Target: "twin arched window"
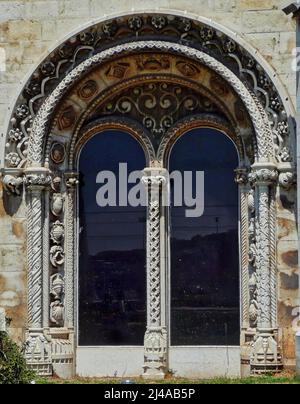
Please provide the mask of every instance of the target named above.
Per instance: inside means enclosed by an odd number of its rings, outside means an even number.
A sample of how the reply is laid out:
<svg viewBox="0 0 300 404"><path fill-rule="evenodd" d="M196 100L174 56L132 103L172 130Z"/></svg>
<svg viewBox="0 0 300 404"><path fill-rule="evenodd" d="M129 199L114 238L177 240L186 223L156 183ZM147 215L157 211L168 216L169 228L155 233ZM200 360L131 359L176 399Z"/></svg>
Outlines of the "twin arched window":
<svg viewBox="0 0 300 404"><path fill-rule="evenodd" d="M220 345L239 345L240 330L239 295L238 188L234 181L234 171L238 165L238 158L234 143L224 134L214 129L200 128L191 131L179 138L171 150L167 167L170 173L180 173L185 186L187 178L191 179L189 195L182 194L183 205L178 204L178 184L171 178L170 193L171 207L167 209L168 225L166 229L166 238L169 252L166 258L170 270L164 298L166 314L169 326L170 344L175 346ZM80 223L79 290L79 346L143 346L147 314L146 237L147 215L145 206L131 206L125 203L124 190L120 184L127 179L124 171L120 171L120 164L127 164L127 174L144 169L147 165L144 152L140 144L129 133L113 130L107 130L96 135L85 144L80 156L79 169L81 177L81 183L79 199ZM111 172L116 191L103 191L101 195L112 199L111 206L101 206L97 198L99 173ZM199 198L204 201L204 211L200 217L185 214L191 207L191 200L200 206ZM197 173L202 173L203 188L199 189ZM127 193L133 189L134 184L127 184Z"/></svg>

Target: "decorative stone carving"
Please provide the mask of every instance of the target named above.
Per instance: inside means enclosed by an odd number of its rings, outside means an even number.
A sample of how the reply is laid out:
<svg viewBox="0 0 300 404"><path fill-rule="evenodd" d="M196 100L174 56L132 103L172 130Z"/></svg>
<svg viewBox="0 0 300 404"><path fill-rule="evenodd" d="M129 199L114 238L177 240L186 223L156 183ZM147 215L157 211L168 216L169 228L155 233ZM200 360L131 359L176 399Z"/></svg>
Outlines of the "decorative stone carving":
<svg viewBox="0 0 300 404"><path fill-rule="evenodd" d="M283 172L279 174L279 183L282 188L286 190L288 190L292 188L292 187L296 185L297 178L295 172L287 171L289 172Z"/></svg>
<svg viewBox="0 0 300 404"><path fill-rule="evenodd" d="M52 189L55 193L59 193L60 192L61 182L62 181L60 177L59 176L55 176L52 181L51 183L51 187Z"/></svg>
<svg viewBox="0 0 300 404"><path fill-rule="evenodd" d="M264 72L263 67L246 51L240 46L236 44L234 39L202 22L181 17L169 18L164 15L149 15L141 14L97 24L81 32L68 40L54 51L51 61L46 60L42 66L42 77L40 68L35 71L25 88L30 90L31 97L23 105L24 99L20 97L13 114L13 120L28 142L28 135L26 127L22 128L18 119L32 120L35 116L36 111L29 110L28 105L30 104L39 106L49 96L49 92L53 86L45 86L50 73L53 85L58 84L64 76L66 69L70 71L81 63L80 50L86 45L99 49L106 43L108 36L112 47L124 36L124 25L133 32L128 32L128 36L134 37L138 30L141 38L150 33L154 36L159 36L166 23L174 36L177 43L186 38L194 45L200 43L204 49L208 48L211 55L217 59L221 59L226 66L236 62L237 74L240 80L246 75L254 78L248 82L250 89L259 94L273 124L273 133L282 133L282 126L287 126L287 121L281 118L291 115L290 111L285 111L282 100L270 79ZM279 146L277 153L281 153L281 147L288 147L288 139L284 139L284 143ZM288 132L294 129L286 127ZM23 164L23 157L18 165ZM40 101L34 104L33 99ZM214 47L210 46L214 39ZM8 153L14 151L9 148ZM145 26L145 30L140 29ZM80 47L80 43L85 45ZM9 166L9 160L6 165Z"/></svg>
<svg viewBox="0 0 300 404"><path fill-rule="evenodd" d="M122 54L135 54L140 51L169 52L202 63L224 78L225 83L232 87L243 101L255 128L257 152L256 160L275 162L274 142L275 133L276 155L278 161L286 161L287 144L290 130L285 119L279 119L276 111L280 109L283 117L288 115L279 105L281 101L279 96L274 103L267 102L278 95L268 76L258 81L257 62L243 53L241 46L235 46L234 41L227 41L226 35L198 22L180 25L178 19L156 18L155 22L143 15L138 22L131 23L126 19L129 28L136 32L140 26L140 21L148 27L152 25L152 31L161 30L168 24L168 29L181 31L178 38L191 38L189 24L193 29L193 33L204 49L212 39L216 40L217 58L211 46L209 54L175 43L152 41L142 41L113 47L114 43L120 39L117 35L121 31L118 19L108 24L101 24L101 29L92 32L86 31L67 43L54 52L55 77L52 85L61 83L52 94L47 93L45 84L49 77L38 80L41 90L37 95L37 76L25 87L32 89L41 107L36 117L33 106L30 110L27 105L20 107L20 100L17 104L12 121L13 134L8 137L7 157L11 153L18 155L6 159L6 166L22 168L26 162L30 166L49 160L49 155L45 156L45 142L50 120L56 107L68 90L86 72L93 67L109 61ZM63 293L53 292L50 310L51 321L60 327L64 324L64 312L65 310L69 328L74 325L74 267L76 200L75 195L77 176L66 176L67 195L66 206L66 216L53 224L51 231L51 239L55 245L45 251L42 234L44 205L43 204L43 189L51 184L56 193L61 191L52 181L48 172L39 173L33 171L25 173L25 182L29 187L28 221L29 311L29 325L39 329L42 327L41 314L42 299L41 290L41 271L44 259L49 256L54 269L63 263L64 220L66 227L66 302L63 302ZM249 252L250 269L256 269L250 275L249 286L250 294L249 317L253 326L259 326L256 340L252 348L251 364L253 371L265 371L266 363L272 363L272 368L280 363L274 327L274 304L272 300L274 277L272 258L275 238L271 230L274 226L274 197L270 188L276 183L278 174L275 169L261 168L255 170L250 178L252 184L256 186L255 199L249 194L248 200L250 213L249 230L250 247ZM149 240L148 247L152 260L151 269L151 314L145 338L145 375L163 375L166 367L167 334L165 328L161 321L161 310L158 292L161 281L161 245L156 240L160 238L159 225L162 211L157 198L153 200L150 193L149 208L149 228L154 238ZM42 334L31 332L28 360L35 364L51 368L51 352L47 348L48 342ZM97 42L98 48L110 37L111 48L97 54L86 60L78 68L80 50L77 39L81 41L88 41L92 48ZM75 111L65 110L59 121L59 127L63 130L70 129L76 120ZM146 184L153 190L160 190L165 181L154 176L146 180ZM236 74L226 68L226 60L223 52L237 64ZM250 86L247 90L240 79L246 74L255 78ZM66 57L64 69L60 69L59 62ZM121 69L114 69L111 74L120 76ZM242 185L247 184L241 175L237 180ZM272 106L267 115L262 105ZM28 137L31 133L28 160L27 159ZM261 103L251 89L262 97ZM32 118L36 118L30 133L30 127ZM270 325L271 331L265 332L265 325ZM63 79L66 68L70 73ZM192 71L185 68L186 76ZM270 122L275 125L272 133ZM28 96L28 105L33 100ZM287 182L282 178L278 178L282 183ZM160 149L166 151L166 147Z"/></svg>
<svg viewBox="0 0 300 404"><path fill-rule="evenodd" d="M35 169L31 171L28 169L25 174L25 177L24 182L27 187L37 187L44 188L50 186L52 182L52 178L48 171L48 170L42 168L40 169Z"/></svg>
<svg viewBox="0 0 300 404"><path fill-rule="evenodd" d="M52 179L47 169L39 167L29 168L25 171L25 183L27 187L28 194L27 221L28 230L27 233L28 250L27 248L28 263L28 321L30 329L42 329L43 323L43 290L42 286L43 272L44 247L43 242L43 230L44 216L43 193L46 188L50 186Z"/></svg>
<svg viewBox="0 0 300 404"><path fill-rule="evenodd" d="M63 163L65 159L65 149L64 145L56 142L52 145L50 154L53 162L58 165Z"/></svg>
<svg viewBox="0 0 300 404"><path fill-rule="evenodd" d="M152 328L148 329L145 336L144 347L145 351L144 378L164 378L166 370L167 344L167 333L165 329L157 328Z"/></svg>
<svg viewBox="0 0 300 404"><path fill-rule="evenodd" d="M66 172L65 175L65 181L67 189L66 210L66 221L67 225L66 230L66 264L65 268L66 284L66 296L65 300L66 310L66 320L69 327L74 327L75 321L74 297L75 295L74 287L75 271L75 257L73 252L75 248L75 227L76 229L75 220L76 209L75 200L75 194L76 188L79 182L78 177L79 177L78 173L72 172Z"/></svg>
<svg viewBox="0 0 300 404"><path fill-rule="evenodd" d="M278 174L277 170L273 169L265 168L260 168L250 173L249 178L253 185L264 185L275 184L278 178Z"/></svg>
<svg viewBox="0 0 300 404"><path fill-rule="evenodd" d="M238 95L242 98L245 106L248 111L254 127L257 137L257 148L258 158L265 158L271 161L274 157L274 150L271 127L268 121L267 115L262 106L255 95L249 92L241 81L229 70L222 63L218 62L209 55L197 50L183 45L166 42L160 42L151 41L147 42L137 42L119 46L114 49L108 49L83 62L83 65L75 69L64 79L59 88L59 92L55 92L47 99L47 103L41 107L36 118L33 123L32 132L32 136L33 142L29 149L30 161L35 162L39 162L42 154L43 134L47 127L49 119L57 104L65 93L70 83L81 77L84 71L122 52L136 52L140 50L152 50L174 52L191 58L203 63L225 79L227 83L233 87Z"/></svg>
<svg viewBox="0 0 300 404"><path fill-rule="evenodd" d="M5 158L6 162L8 163L8 167L14 168L19 166L18 165L21 163L21 160L18 154L13 152L7 154Z"/></svg>
<svg viewBox="0 0 300 404"><path fill-rule="evenodd" d="M21 195L21 188L23 184L24 180L22 177L17 177L10 175L5 175L2 181L4 188L8 194L19 196Z"/></svg>
<svg viewBox="0 0 300 404"><path fill-rule="evenodd" d="M51 322L60 327L64 326L64 306L63 302L64 294L64 280L61 274L56 274L51 277L50 287L52 288L50 293L54 301L50 305L50 318Z"/></svg>
<svg viewBox="0 0 300 404"><path fill-rule="evenodd" d="M189 32L192 28L192 21L186 18L178 17L175 20L176 27L177 27L180 32L185 33Z"/></svg>
<svg viewBox="0 0 300 404"><path fill-rule="evenodd" d="M130 17L128 20L128 25L131 30L136 31L140 30L141 29L143 25L143 19L137 16L133 16L135 17Z"/></svg>
<svg viewBox="0 0 300 404"><path fill-rule="evenodd" d="M54 193L52 197L51 206L51 211L54 216L59 217L63 211L64 201L62 194L58 193Z"/></svg>
<svg viewBox="0 0 300 404"><path fill-rule="evenodd" d="M97 92L98 88L96 81L92 80L88 80L78 91L78 96L84 100L89 99L94 96Z"/></svg>
<svg viewBox="0 0 300 404"><path fill-rule="evenodd" d="M176 63L177 70L178 69L184 76L189 77L194 77L199 75L200 73L200 69L195 65L191 63L187 63L186 61L180 61Z"/></svg>
<svg viewBox="0 0 300 404"><path fill-rule="evenodd" d="M117 79L123 79L125 76L130 66L128 63L113 63L109 68L106 73L106 75L108 78Z"/></svg>
<svg viewBox="0 0 300 404"><path fill-rule="evenodd" d="M266 331L261 333L257 335L254 342L252 346L253 349L251 358L252 372L258 374L262 374L273 373L282 369L282 359L280 354L278 351L278 345L276 340L270 332Z"/></svg>
<svg viewBox="0 0 300 404"><path fill-rule="evenodd" d="M16 116L21 119L25 119L29 114L29 109L27 105L23 104L23 105L18 106L16 110Z"/></svg>
<svg viewBox="0 0 300 404"><path fill-rule="evenodd" d="M64 323L64 307L63 303L59 300L54 300L50 305L50 321L54 324L59 327L63 327Z"/></svg>
<svg viewBox="0 0 300 404"><path fill-rule="evenodd" d="M68 105L62 113L58 120L58 126L60 129L61 130L65 130L70 128L75 124L76 120L76 112L73 106L72 105Z"/></svg>
<svg viewBox="0 0 300 404"><path fill-rule="evenodd" d="M259 308L257 300L257 279L256 275L254 271L254 267L252 267L252 274L250 275L249 286L250 302L249 309L249 313L250 327L255 329L257 325ZM254 258L250 258L250 263L254 264L255 266L255 256L251 256ZM252 253L253 255L253 251L252 249Z"/></svg>
<svg viewBox="0 0 300 404"><path fill-rule="evenodd" d="M166 18L163 16L155 15L154 17L153 15L151 22L154 27L159 30L163 29L166 26L167 22Z"/></svg>
<svg viewBox="0 0 300 404"><path fill-rule="evenodd" d="M134 118L142 123L152 134L159 141L166 132L170 128L179 120L189 115L196 114L203 112L212 113L218 111L218 107L211 103L209 99L203 96L200 98L197 93L188 88L176 84L162 83L151 83L135 87L123 94L117 94L116 99L112 99L97 111L97 116L112 116L120 114Z"/></svg>
<svg viewBox="0 0 300 404"><path fill-rule="evenodd" d="M62 300L62 297L64 293L64 285L65 283L63 278L62 275L58 274L54 274L56 275L52 275L51 280L51 294L54 298L56 300Z"/></svg>
<svg viewBox="0 0 300 404"><path fill-rule="evenodd" d="M15 128L17 129L12 129L10 130L8 135L8 139L10 143L16 143L20 142L20 141L23 137L24 136L22 132L19 128ZM9 143L8 142L7 147L10 147Z"/></svg>
<svg viewBox="0 0 300 404"><path fill-rule="evenodd" d="M166 371L167 359L166 353L167 341L166 328L162 325L161 312L161 271L162 265L161 258L161 230L160 221L162 212L162 208L160 202L163 189L167 183L165 170L159 169L146 169L142 180L147 188L149 208L148 209L148 227L147 244L149 260L148 274L149 280L149 286L148 320L147 329L145 337L145 356L144 377L148 378L155 377L164 377Z"/></svg>
<svg viewBox="0 0 300 404"><path fill-rule="evenodd" d="M56 246L52 246L50 250L50 261L53 266L54 267L56 268L64 264L65 260L65 256L63 247L55 245Z"/></svg>
<svg viewBox="0 0 300 404"><path fill-rule="evenodd" d="M236 170L236 175L235 180L237 184L242 185L246 185L248 182L248 170L243 168L240 168Z"/></svg>
<svg viewBox="0 0 300 404"><path fill-rule="evenodd" d="M257 333L254 341L252 345L251 364L252 373L264 373L273 372L279 369L282 365L278 345L276 338L277 318L277 313L276 262L274 258L276 250L275 221L276 223L275 198L273 188L278 178L278 172L272 166L255 164L253 167L253 171L250 175L251 182L255 185L255 189L257 205L257 210L255 220L255 262L257 285ZM252 312L256 303L251 306Z"/></svg>
<svg viewBox="0 0 300 404"><path fill-rule="evenodd" d="M51 239L55 244L60 244L64 238L64 226L58 219L56 222L52 224L50 233Z"/></svg>
<svg viewBox="0 0 300 404"><path fill-rule="evenodd" d="M52 376L52 365L51 350L49 342L43 333L33 330L31 330L28 335L26 342L26 346L25 355L27 364L35 371L41 376Z"/></svg>
<svg viewBox="0 0 300 404"><path fill-rule="evenodd" d="M54 63L47 61L49 62L44 63L41 69L42 73L46 76L52 76L55 72L56 68Z"/></svg>
<svg viewBox="0 0 300 404"><path fill-rule="evenodd" d="M160 55L141 55L136 58L136 62L138 69L138 70L143 71L147 70L154 71L159 71L170 68L170 59L168 56Z"/></svg>

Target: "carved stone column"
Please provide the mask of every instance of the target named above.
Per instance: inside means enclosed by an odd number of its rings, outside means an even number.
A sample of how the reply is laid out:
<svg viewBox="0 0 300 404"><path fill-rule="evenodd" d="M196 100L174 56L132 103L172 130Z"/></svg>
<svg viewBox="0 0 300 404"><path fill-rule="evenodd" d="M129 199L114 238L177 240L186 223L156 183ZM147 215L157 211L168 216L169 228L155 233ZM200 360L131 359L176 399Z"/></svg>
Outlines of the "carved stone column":
<svg viewBox="0 0 300 404"><path fill-rule="evenodd" d="M277 371L281 366L281 357L279 351L277 339L277 282L275 225L276 221L275 208L275 194L274 190L278 177L278 173L273 165L264 165L254 164L253 171L250 175L250 179L255 187L256 202L257 208L255 221L256 233L256 257L257 295L258 310L257 329L257 333L252 347L251 362L251 369L252 373L265 373Z"/></svg>
<svg viewBox="0 0 300 404"><path fill-rule="evenodd" d="M148 193L147 243L147 330L145 336L145 353L144 378L164 378L167 366L167 333L165 321L165 317L163 313L164 309L162 302L162 293L164 293L165 277L164 249L163 222L164 209L163 204L164 196L163 194L167 184L167 170L158 168L149 168L144 171L143 183L146 185Z"/></svg>
<svg viewBox="0 0 300 404"><path fill-rule="evenodd" d="M28 235L28 327L26 354L27 362L41 375L51 375L52 371L51 360L51 353L49 348L49 344L45 336L43 328L44 324L43 317L43 290L44 278L43 269L44 247L43 242L44 220L45 217L44 212L45 207L44 202L44 192L51 183L51 178L49 170L41 167L35 168L25 170L25 182L27 194L27 213Z"/></svg>
<svg viewBox="0 0 300 404"><path fill-rule="evenodd" d="M66 253L66 324L69 329L74 329L74 320L75 312L74 307L75 285L74 281L75 267L75 257L76 253L75 242L75 231L76 221L75 215L76 191L78 183L78 174L73 172L65 173L66 189L66 216L65 220L66 236L66 245L65 249Z"/></svg>
<svg viewBox="0 0 300 404"><path fill-rule="evenodd" d="M248 175L247 169L240 168L236 170L236 176L235 180L239 187L241 205L240 208L241 212L240 217L240 234L241 256L241 284L242 306L241 310L242 314L242 329L246 331L249 327L249 240L248 236L249 226L249 217L248 198L249 194Z"/></svg>

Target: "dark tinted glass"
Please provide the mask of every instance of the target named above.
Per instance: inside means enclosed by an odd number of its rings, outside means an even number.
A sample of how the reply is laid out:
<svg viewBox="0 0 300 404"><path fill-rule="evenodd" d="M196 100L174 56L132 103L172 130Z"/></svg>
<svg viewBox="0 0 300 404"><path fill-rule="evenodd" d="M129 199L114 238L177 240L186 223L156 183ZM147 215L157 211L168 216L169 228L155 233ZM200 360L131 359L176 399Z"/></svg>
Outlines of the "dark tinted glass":
<svg viewBox="0 0 300 404"><path fill-rule="evenodd" d="M205 184L204 188L205 208L203 216L196 218L186 218L185 213L185 207L171 207L171 345L239 345L240 325L239 302L239 264L238 241L238 188L234 181L234 171L238 165L238 157L235 147L229 138L218 131L207 129L198 129L187 133L177 141L171 153L170 160L170 171L192 171L195 179L195 171L204 171ZM195 196L195 182L193 182L193 192Z"/></svg>
<svg viewBox="0 0 300 404"><path fill-rule="evenodd" d="M85 146L80 157L80 253L79 262L80 266L79 277L79 346L98 346L143 345L144 334L146 327L146 254L145 250L146 214L146 208L118 207L99 207L96 201L96 194L101 185L96 183L97 174L101 171L113 171L119 181L119 163L128 163L128 172L144 169L146 164L144 153L141 147L133 137L126 133L115 131L108 131L94 136ZM119 191L117 191L117 201L119 196Z"/></svg>

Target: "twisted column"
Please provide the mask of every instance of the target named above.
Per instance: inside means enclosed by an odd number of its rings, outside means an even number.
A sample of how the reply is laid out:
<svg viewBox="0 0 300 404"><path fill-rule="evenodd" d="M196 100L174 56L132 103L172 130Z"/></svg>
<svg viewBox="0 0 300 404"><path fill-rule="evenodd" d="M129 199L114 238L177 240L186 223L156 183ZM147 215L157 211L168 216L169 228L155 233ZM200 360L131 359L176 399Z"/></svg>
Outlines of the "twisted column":
<svg viewBox="0 0 300 404"><path fill-rule="evenodd" d="M279 352L277 340L277 324L274 324L277 313L277 296L274 294L276 289L277 281L276 258L274 248L276 242L275 225L275 194L274 189L278 179L278 173L271 164L263 164L265 165L254 164L250 179L255 187L256 200L258 208L256 215L256 247L257 295L258 309L257 332L252 348L251 363L251 368L253 373L264 373L273 372L279 369L281 365L281 358Z"/></svg>
<svg viewBox="0 0 300 404"><path fill-rule="evenodd" d="M40 167L36 168L30 168L25 171L25 178L24 182L26 187L27 207L28 243L27 242L28 262L28 328L26 350L26 357L28 364L34 368L40 375L52 375L52 370L51 355L48 342L44 334L43 329L48 316L43 309L43 292L49 293L43 290L46 284L45 277L50 275L44 273L45 246L43 244L43 238L45 230L45 216L44 193L51 183L51 178L50 173L47 169Z"/></svg>

